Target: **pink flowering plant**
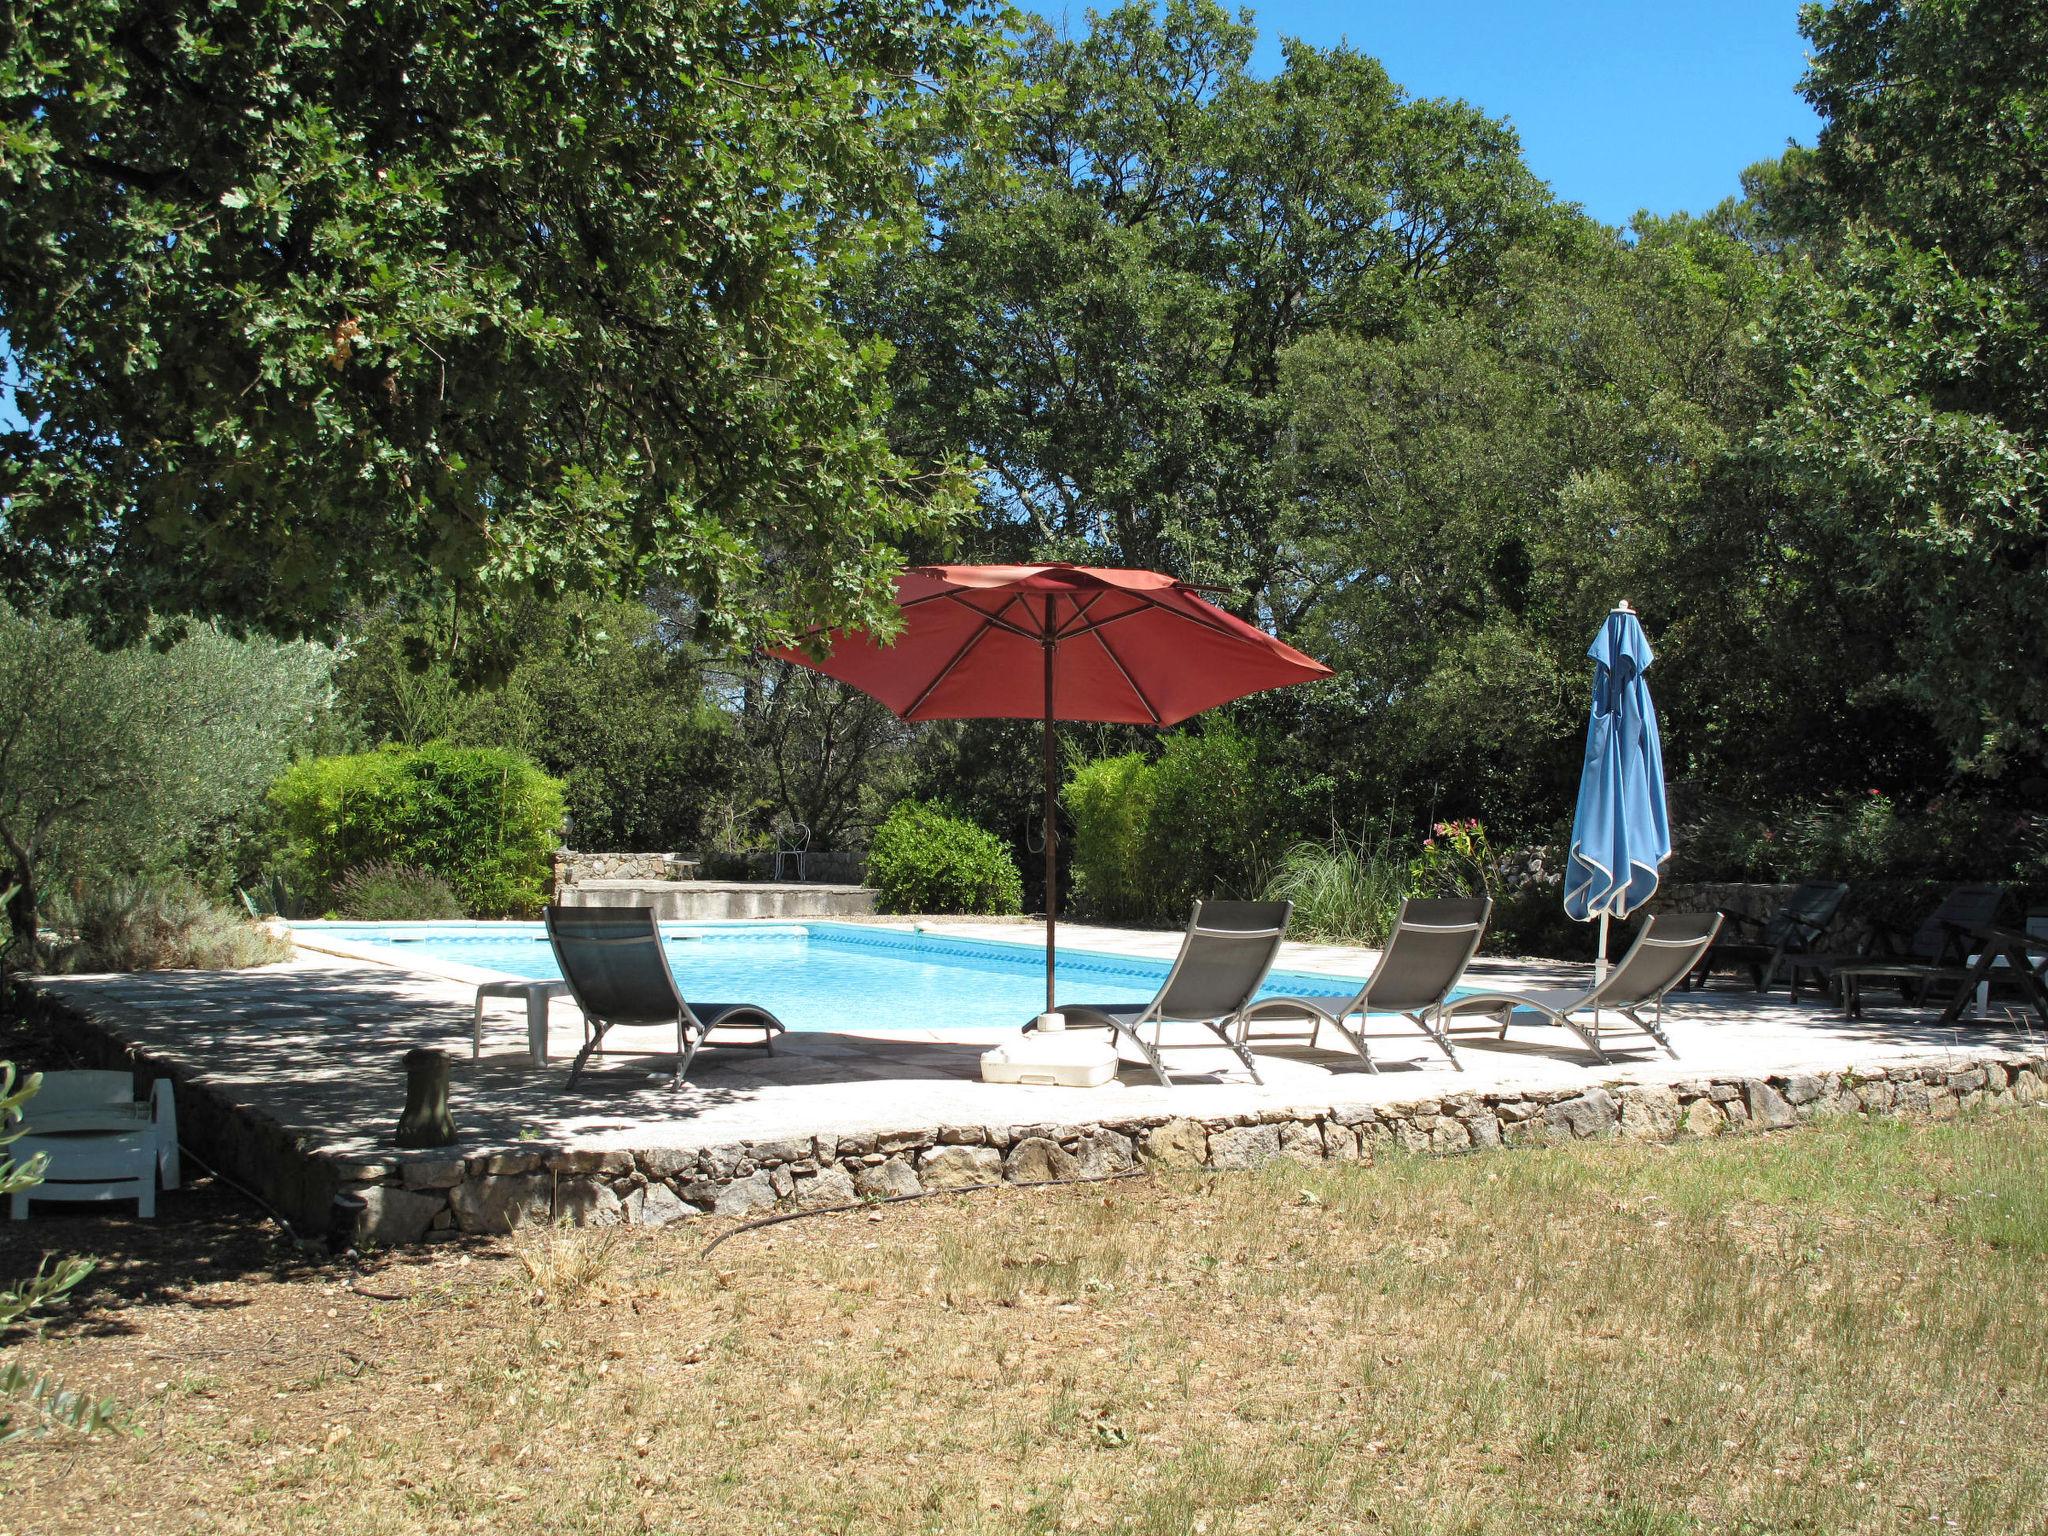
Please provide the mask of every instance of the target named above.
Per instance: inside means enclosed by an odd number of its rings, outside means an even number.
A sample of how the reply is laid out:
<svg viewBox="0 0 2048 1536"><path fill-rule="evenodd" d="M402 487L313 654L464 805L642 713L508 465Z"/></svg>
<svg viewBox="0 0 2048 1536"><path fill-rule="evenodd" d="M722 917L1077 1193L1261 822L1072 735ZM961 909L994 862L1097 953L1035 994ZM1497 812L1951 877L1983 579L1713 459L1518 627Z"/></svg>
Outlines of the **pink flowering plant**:
<svg viewBox="0 0 2048 1536"><path fill-rule="evenodd" d="M1408 893L1419 896L1495 896L1500 877L1500 862L1491 845L1484 824L1477 818L1436 823L1408 866Z"/></svg>

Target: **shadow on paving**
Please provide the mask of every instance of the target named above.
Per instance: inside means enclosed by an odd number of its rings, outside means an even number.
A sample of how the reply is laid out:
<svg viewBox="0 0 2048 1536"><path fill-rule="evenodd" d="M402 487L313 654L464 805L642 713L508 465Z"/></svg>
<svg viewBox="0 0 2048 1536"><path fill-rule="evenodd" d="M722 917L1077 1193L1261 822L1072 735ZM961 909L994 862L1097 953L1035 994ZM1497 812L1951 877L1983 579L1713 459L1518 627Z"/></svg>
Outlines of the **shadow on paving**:
<svg viewBox="0 0 2048 1536"><path fill-rule="evenodd" d="M1688 1006L1703 1005L1712 1010L1715 1029L1740 1030L1745 1022L1726 1015L1733 1004L1767 1010L1771 1021L1781 1027L1791 1024L1839 1039L1895 1047L2027 1049L2037 1047L2048 1037L2027 1007L1994 990L1987 1017L1971 1017L1947 1024L1940 1019L1951 994L1945 993L1926 1006L1906 1000L1898 992L1865 991L1862 1017L1849 1017L1829 995L1806 990L1796 1003L1782 990L1760 995L1734 978L1718 978L1700 991L1675 991L1667 1001L1667 1013L1675 1010L1682 1019Z"/></svg>
<svg viewBox="0 0 2048 1536"><path fill-rule="evenodd" d="M155 1219L137 1219L132 1203L36 1202L29 1220L0 1222L0 1283L30 1276L46 1256L85 1255L95 1260L95 1270L57 1310L39 1315L42 1331L59 1334L113 1335L132 1331L125 1314L135 1306L175 1306L201 1311L233 1309L247 1304L240 1296L208 1294L206 1288L223 1281L262 1277L281 1281L336 1272L336 1261L286 1235L246 1198L212 1178L198 1176L178 1190L161 1192ZM0 1341L26 1334L26 1326Z"/></svg>
<svg viewBox="0 0 2048 1536"><path fill-rule="evenodd" d="M976 1078L986 1043L799 1030L780 1037L773 1054L714 1035L698 1055L683 1086L671 1086L672 1031L615 1029L572 1095L565 1092L569 1061L559 1055L537 1071L525 1057L523 1016L488 1014L483 1057L471 1059L472 1009L443 982L378 967L294 967L224 973L170 972L52 980L53 994L100 1015L141 1047L180 1055L230 1098L262 1109L332 1152L386 1153L406 1094L402 1056L418 1046L439 1046L451 1059L450 1105L461 1137L455 1150L624 1134L656 1124L672 1127L775 1090L834 1092L850 1081L958 1081Z"/></svg>

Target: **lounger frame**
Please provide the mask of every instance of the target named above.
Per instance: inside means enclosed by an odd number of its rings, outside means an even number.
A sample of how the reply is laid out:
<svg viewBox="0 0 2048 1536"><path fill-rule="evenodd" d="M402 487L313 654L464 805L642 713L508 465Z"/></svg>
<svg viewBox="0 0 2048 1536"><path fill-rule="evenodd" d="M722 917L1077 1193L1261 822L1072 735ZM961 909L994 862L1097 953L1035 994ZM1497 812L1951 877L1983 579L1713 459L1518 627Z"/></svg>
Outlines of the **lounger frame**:
<svg viewBox="0 0 2048 1536"><path fill-rule="evenodd" d="M1197 901L1174 964L1155 998L1134 1013L1123 1005L1062 1004L1060 1009L1069 1028L1107 1028L1134 1047L1162 1086L1172 1086L1161 1051L1178 1048L1162 1041L1166 1023L1200 1023L1241 1062L1255 1083L1263 1083L1251 1052L1238 1034L1239 1015L1263 985L1279 952L1291 911L1291 902ZM1211 952L1221 944L1245 951L1232 957L1223 976L1200 973L1219 964ZM1150 1024L1154 1037L1148 1041L1140 1031Z"/></svg>
<svg viewBox="0 0 2048 1536"><path fill-rule="evenodd" d="M669 968L657 918L651 907L550 907L544 913L547 934L571 996L584 1015L586 1038L571 1067L564 1091L573 1089L591 1056L603 1054L645 1054L604 1052L601 1045L607 1032L614 1027L658 1027L674 1023L677 1055L671 1086L680 1086L707 1034L716 1027L760 1028L763 1038L756 1047L772 1054L774 1036L786 1028L771 1012L754 1004L692 1004L683 997ZM585 950L616 951L619 962L608 975L586 970Z"/></svg>
<svg viewBox="0 0 2048 1536"><path fill-rule="evenodd" d="M1499 1015L1495 1038L1504 1039L1517 1009L1535 1012L1572 1031L1603 1064L1611 1061L1602 1042L1608 1033L1602 1014L1617 1013L1677 1060L1678 1054L1663 1026L1663 999L1681 984L1719 933L1723 915L1712 912L1653 914L1624 957L1590 987L1575 992L1570 989L1484 992L1453 999L1444 1010L1447 1026L1455 1031L1455 1019L1466 1014Z"/></svg>
<svg viewBox="0 0 2048 1536"><path fill-rule="evenodd" d="M1301 996L1255 1000L1240 1014L1240 1040L1249 1045L1253 1028L1265 1021L1305 1018L1311 1024L1307 1034L1259 1034L1261 1042L1302 1040L1314 1049L1325 1026L1335 1029L1374 1074L1379 1071L1364 1029L1369 1015L1406 1018L1443 1052L1456 1070L1463 1070L1445 1024L1445 1006L1483 939L1492 908L1490 898L1412 898L1404 900L1393 929L1369 979L1350 998ZM1356 1031L1347 1021L1358 1015Z"/></svg>

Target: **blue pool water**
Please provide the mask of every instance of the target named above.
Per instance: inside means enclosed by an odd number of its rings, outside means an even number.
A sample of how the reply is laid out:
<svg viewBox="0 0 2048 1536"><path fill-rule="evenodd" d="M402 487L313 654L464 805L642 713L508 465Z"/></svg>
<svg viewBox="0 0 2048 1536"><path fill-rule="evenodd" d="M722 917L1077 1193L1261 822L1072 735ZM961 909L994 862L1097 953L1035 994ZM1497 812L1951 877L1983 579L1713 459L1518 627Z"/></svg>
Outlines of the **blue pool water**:
<svg viewBox="0 0 2048 1536"><path fill-rule="evenodd" d="M1043 949L1037 946L821 922L776 925L695 923L664 925L673 969L685 998L709 1002L751 1001L768 1008L794 1030L1019 1027L1043 1009ZM539 923L369 924L330 922L316 925L320 934L385 951L399 965L412 956L457 963L510 976L543 979L560 975ZM1075 1002L1144 1002L1154 996L1170 969L1166 962L1062 949L1056 966L1059 996ZM1347 995L1360 984L1329 976L1274 972L1266 994Z"/></svg>

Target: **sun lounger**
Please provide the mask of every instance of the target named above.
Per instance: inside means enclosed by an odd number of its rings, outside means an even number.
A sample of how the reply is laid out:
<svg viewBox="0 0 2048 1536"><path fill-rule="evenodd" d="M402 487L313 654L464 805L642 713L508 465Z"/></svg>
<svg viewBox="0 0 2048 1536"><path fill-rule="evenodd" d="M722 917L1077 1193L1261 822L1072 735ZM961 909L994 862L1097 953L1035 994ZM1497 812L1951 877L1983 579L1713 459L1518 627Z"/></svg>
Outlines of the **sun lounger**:
<svg viewBox="0 0 2048 1536"><path fill-rule="evenodd" d="M1107 1028L1138 1051L1162 1085L1171 1086L1160 1050L1178 1048L1160 1039L1166 1023L1200 1023L1239 1058L1256 1083L1261 1081L1251 1054L1235 1033L1240 1015L1261 988L1280 948L1291 911L1290 902L1198 901L1170 974L1151 1003L1060 1004L1068 1028ZM1151 1025L1154 1037L1148 1042L1141 1031Z"/></svg>
<svg viewBox="0 0 2048 1536"><path fill-rule="evenodd" d="M1503 990L1471 994L1451 999L1440 1015L1445 1027L1456 1034L1456 1020L1473 1015L1489 1016L1497 1022L1496 1037L1504 1039L1517 1011L1529 1011L1573 1031L1603 1064L1609 1060L1603 1041L1609 1034L1631 1032L1610 1027L1609 1020L1618 1016L1662 1046L1674 1059L1678 1056L1662 1025L1662 999L1683 981L1714 941L1721 925L1721 913L1660 913L1650 918L1627 953L1602 977L1586 988Z"/></svg>
<svg viewBox="0 0 2048 1536"><path fill-rule="evenodd" d="M1909 936L1895 925L1873 920L1869 950L1859 954L1804 957L1794 963L1795 997L1798 974L1810 972L1825 978L1848 1015L1860 1015L1863 987L1872 982L1896 984L1903 998L1921 999L1945 984L1954 988L1958 997L1972 985L1970 958L1975 951L1974 936L1995 925L2006 898L2006 887L1996 884L1955 886Z"/></svg>
<svg viewBox="0 0 2048 1536"><path fill-rule="evenodd" d="M1352 996L1289 996L1258 999L1241 1013L1241 1041L1305 1040L1313 1048L1325 1026L1333 1028L1374 1072L1379 1071L1367 1043L1365 1028L1369 1014L1409 1018L1448 1057L1454 1067L1463 1070L1439 1016L1481 942L1492 906L1488 898L1406 899L1370 979ZM1309 1024L1307 1034L1254 1033L1261 1026L1289 1022ZM1348 1021L1357 1017L1355 1031Z"/></svg>
<svg viewBox="0 0 2048 1536"><path fill-rule="evenodd" d="M670 967L654 912L648 907L614 908L548 906L545 911L546 929L562 975L585 1019L587 1037L571 1068L566 1087L572 1089L591 1055L598 1054L607 1031L619 1027L673 1026L676 1033L676 1061L672 1081L679 1086L705 1036L715 1029L760 1030L759 1048L772 1051L774 1036L786 1027L764 1008L748 1003L691 1003L684 1000Z"/></svg>
<svg viewBox="0 0 2048 1536"><path fill-rule="evenodd" d="M1722 936L1710 947L1689 980L1693 988L1704 986L1710 971L1723 965L1748 969L1756 992L1769 992L1789 965L1796 965L1799 956L1816 953L1822 940L1835 921L1850 888L1843 882L1812 881L1799 884L1768 921L1733 912L1723 913L1728 923L1744 930L1741 935L1730 935L1725 924Z"/></svg>

